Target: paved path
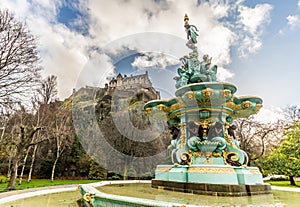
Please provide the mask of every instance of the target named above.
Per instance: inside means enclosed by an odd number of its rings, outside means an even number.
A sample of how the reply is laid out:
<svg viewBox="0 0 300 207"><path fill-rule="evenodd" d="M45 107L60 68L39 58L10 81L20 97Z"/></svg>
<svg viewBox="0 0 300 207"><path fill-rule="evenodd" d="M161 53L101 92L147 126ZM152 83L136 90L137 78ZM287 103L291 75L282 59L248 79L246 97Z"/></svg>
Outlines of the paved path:
<svg viewBox="0 0 300 207"><path fill-rule="evenodd" d="M8 192L0 193L0 204L13 201L16 200L30 197L35 196L47 194L54 193L69 191L74 191L78 189L79 184L75 184L71 185L52 186L40 188L34 188L23 190L10 191ZM114 183L122 183L133 182L131 181L104 181L102 182L101 182L86 184L83 185L89 185L95 187L96 187L107 184ZM300 188L292 188L276 186L271 186L273 191L274 190L289 191L296 192L300 192ZM135 181L138 182L149 183L152 181Z"/></svg>
<svg viewBox="0 0 300 207"><path fill-rule="evenodd" d="M272 190L278 190L285 191L296 192L300 192L300 188L295 188L285 187L275 186L271 186Z"/></svg>
<svg viewBox="0 0 300 207"><path fill-rule="evenodd" d="M34 188L23 190L18 190L0 193L0 205L4 203L9 202L16 200L30 197L35 196L53 193L55 193L67 191L74 191L77 189L78 185L78 184L74 185L69 185L53 186L38 188Z"/></svg>

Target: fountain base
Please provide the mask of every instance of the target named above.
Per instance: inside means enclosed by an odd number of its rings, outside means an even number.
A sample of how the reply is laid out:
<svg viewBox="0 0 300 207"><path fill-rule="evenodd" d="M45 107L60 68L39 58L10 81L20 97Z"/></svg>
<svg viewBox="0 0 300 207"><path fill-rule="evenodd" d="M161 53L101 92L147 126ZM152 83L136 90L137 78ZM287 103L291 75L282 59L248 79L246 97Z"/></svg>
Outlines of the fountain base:
<svg viewBox="0 0 300 207"><path fill-rule="evenodd" d="M152 180L152 187L162 189L196 194L226 196L248 196L262 194L271 194L271 185L263 183L262 175L257 167L240 167L216 165L181 165L177 166L171 165L158 165L155 174L155 179Z"/></svg>

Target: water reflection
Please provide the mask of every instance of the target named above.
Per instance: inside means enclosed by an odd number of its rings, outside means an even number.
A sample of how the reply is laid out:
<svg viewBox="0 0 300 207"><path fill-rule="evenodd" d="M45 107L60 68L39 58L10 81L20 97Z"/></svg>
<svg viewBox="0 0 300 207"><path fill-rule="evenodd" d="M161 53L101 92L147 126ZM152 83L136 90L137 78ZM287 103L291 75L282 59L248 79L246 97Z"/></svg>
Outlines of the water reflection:
<svg viewBox="0 0 300 207"><path fill-rule="evenodd" d="M295 192L273 191L273 194L248 197L225 197L209 196L189 194L155 189L151 188L150 184L117 184L113 185L108 185L97 188L105 193L142 198L175 203L196 205L201 206L224 207L299 207L300 199L300 193ZM44 195L23 199L22 199L0 205L2 207L77 207L76 201L81 198L79 191L70 191Z"/></svg>
<svg viewBox="0 0 300 207"><path fill-rule="evenodd" d="M300 193L292 192L277 191L273 191L273 195L271 194L253 196L239 197L226 197L210 196L190 194L163 190L151 188L150 184L120 184L115 185L108 185L97 188L102 192L111 194L134 197L163 201L175 203L196 205L201 206L226 207L292 207L299 207L300 199Z"/></svg>
<svg viewBox="0 0 300 207"><path fill-rule="evenodd" d="M68 191L66 192L49 194L38 196L22 199L21 199L7 203L0 205L2 207L78 207L76 201L81 198L81 194L77 191Z"/></svg>

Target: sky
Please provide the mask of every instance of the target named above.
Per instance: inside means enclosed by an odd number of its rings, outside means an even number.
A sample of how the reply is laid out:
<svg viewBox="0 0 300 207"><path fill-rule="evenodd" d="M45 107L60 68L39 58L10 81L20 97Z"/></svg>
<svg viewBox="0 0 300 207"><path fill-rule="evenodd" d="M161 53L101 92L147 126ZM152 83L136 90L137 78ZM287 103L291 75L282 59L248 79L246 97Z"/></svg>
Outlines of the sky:
<svg viewBox="0 0 300 207"><path fill-rule="evenodd" d="M25 21L32 33L37 37L44 77L55 74L58 78L59 99L63 99L71 95L73 88L77 89L86 85L93 86L102 86L116 74L120 73L129 75L149 72L151 80L155 87L160 90L163 98L167 99L174 96L175 89L173 77L177 75L176 71L180 64L179 58L191 52L185 45L186 41L183 18L186 13L190 16L190 23L198 28L199 34L197 46L200 54L209 54L213 59L212 63L218 65L218 80L233 83L238 87L237 96L252 95L261 97L264 101L264 107L258 116L272 118L281 116L282 108L300 103L299 87L300 67L300 55L298 51L300 47L300 0L160 0L51 0L0 0L0 9L8 9L15 14L19 20Z"/></svg>

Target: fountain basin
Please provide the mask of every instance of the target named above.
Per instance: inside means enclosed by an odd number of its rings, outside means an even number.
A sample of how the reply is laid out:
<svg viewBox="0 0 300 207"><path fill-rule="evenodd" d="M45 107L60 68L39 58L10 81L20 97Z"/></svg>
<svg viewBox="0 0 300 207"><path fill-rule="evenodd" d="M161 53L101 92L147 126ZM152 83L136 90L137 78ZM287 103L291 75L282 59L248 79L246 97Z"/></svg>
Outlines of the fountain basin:
<svg viewBox="0 0 300 207"><path fill-rule="evenodd" d="M166 165L158 165L155 172L155 179L152 180L152 187L162 189L182 192L206 195L229 196L248 196L260 194L271 194L271 186L263 182L262 176L257 167L246 167L240 166L240 167L224 165L218 165L204 164L202 165L186 165L182 166Z"/></svg>
<svg viewBox="0 0 300 207"><path fill-rule="evenodd" d="M272 194L266 194L249 196L239 197L229 197L211 196L162 190L160 189L151 188L151 181L112 181L114 182L104 181L103 185L93 190L94 194L93 195L94 207L105 206L112 206L116 207L127 206L162 206L166 207L170 206L177 207L197 207L219 206L228 207L236 206L251 207L268 207L283 206L296 207L300 201L299 192L293 192L279 191L275 188ZM84 193L89 192L83 190L88 190L83 184L81 187ZM98 200L103 200L100 202L107 201L101 204ZM86 206L91 207L87 203Z"/></svg>
<svg viewBox="0 0 300 207"><path fill-rule="evenodd" d="M135 206L144 207L150 207L148 206L157 207L182 207L186 205L181 204L171 203L160 201L146 199L123 196L115 195L104 193L91 186L85 185L81 185L80 187L80 191L83 196L83 198L81 203L81 207L98 207L102 206L125 207L137 207ZM103 182L103 185L111 184L142 183L150 183L150 181L118 181L116 182ZM194 205L190 205L190 207L194 207Z"/></svg>

